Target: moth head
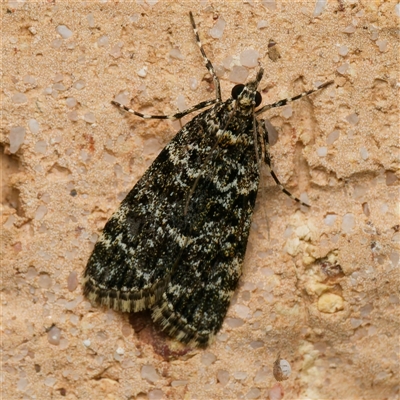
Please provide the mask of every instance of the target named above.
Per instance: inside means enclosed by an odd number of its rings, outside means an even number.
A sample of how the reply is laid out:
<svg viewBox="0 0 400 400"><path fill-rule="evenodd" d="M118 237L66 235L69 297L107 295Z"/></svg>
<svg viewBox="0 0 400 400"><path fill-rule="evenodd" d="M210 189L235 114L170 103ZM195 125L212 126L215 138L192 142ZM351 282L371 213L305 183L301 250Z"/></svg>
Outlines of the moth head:
<svg viewBox="0 0 400 400"><path fill-rule="evenodd" d="M244 109L249 108L257 107L261 104L262 98L261 94L256 90L263 75L263 70L261 67L258 72L255 80L251 81L246 84L241 84L235 85L232 89L231 95L233 99L237 101L239 107Z"/></svg>

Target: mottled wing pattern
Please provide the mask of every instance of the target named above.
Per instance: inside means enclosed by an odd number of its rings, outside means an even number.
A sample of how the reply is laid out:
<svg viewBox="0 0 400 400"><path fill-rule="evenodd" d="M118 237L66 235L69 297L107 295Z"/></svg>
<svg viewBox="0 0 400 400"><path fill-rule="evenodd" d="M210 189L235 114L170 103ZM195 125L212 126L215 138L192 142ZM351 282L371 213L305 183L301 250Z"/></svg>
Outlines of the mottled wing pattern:
<svg viewBox="0 0 400 400"><path fill-rule="evenodd" d="M259 172L255 152L253 118L235 114L231 99L200 114L182 128L172 141L165 147L151 166L127 196L107 223L99 240L96 244L84 274L84 294L93 301L123 311L139 311L146 308L153 308L153 317L168 333L184 342L194 342L198 345L206 345L221 326L233 292L240 277L259 180Z"/></svg>

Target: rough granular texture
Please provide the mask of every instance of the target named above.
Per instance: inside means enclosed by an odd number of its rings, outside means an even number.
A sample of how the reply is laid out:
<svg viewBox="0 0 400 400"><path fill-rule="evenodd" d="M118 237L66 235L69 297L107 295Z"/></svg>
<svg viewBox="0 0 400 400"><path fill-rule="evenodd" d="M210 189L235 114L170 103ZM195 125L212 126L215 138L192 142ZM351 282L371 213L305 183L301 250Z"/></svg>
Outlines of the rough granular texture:
<svg viewBox="0 0 400 400"><path fill-rule="evenodd" d="M398 399L399 218L397 68L396 32L398 21L395 2L353 4L329 2L314 16L315 3L189 3L61 3L31 4L8 1L2 4L3 106L2 133L2 280L3 398L138 398L266 398L273 395L290 399ZM177 112L184 96L186 107L213 98L214 86L205 70L186 18L190 9L194 15L208 55L213 61L221 81L223 99L228 99L231 88L230 73L239 66L241 74L231 74L237 80L247 68L249 81L257 70L240 64L240 55L246 50L256 50L265 73L261 86L264 105L334 79L335 83L316 96L306 98L288 108L270 110L266 116L280 135L271 151L277 175L293 193L306 193L312 208L307 213L299 211L262 171L239 287L214 343L204 350L190 351L155 335L152 323L134 332L129 321L130 315L92 306L82 295L82 287L73 283L75 274L80 277L104 225L119 204L180 127L178 122L126 120L110 102L113 98L145 114L169 114ZM288 379L277 384L272 373L278 354L290 363L293 372ZM267 56L270 38L278 45L280 57L273 61ZM219 20L217 32L208 33Z"/></svg>

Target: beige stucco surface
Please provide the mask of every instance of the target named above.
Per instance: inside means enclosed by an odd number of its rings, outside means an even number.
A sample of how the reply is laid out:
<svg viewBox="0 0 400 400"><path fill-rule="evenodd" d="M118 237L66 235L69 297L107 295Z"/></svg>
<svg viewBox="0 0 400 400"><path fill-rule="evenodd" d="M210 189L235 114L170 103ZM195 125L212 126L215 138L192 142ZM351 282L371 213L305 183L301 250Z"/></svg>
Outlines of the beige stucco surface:
<svg viewBox="0 0 400 400"><path fill-rule="evenodd" d="M276 7L258 2L113 2L2 2L2 115L1 130L2 184L1 275L2 279L1 326L2 347L1 390L2 399L202 399L275 398L296 399L397 399L399 395L399 179L398 62L399 18L395 1L329 1L320 16L313 17L315 2L278 2ZM83 298L79 281L94 244L107 219L180 126L175 123L127 117L109 103L117 96L139 111L157 114L175 112L183 101L188 107L215 95L193 36L187 12L193 11L207 53L219 71L224 99L232 88L226 57L233 57L233 64L240 65L240 54L247 49L257 50L265 73L262 83L264 105L309 89L332 78L335 84L285 109L275 109L265 114L279 131L279 141L271 150L277 175L294 194L307 193L311 210L300 210L275 184L264 171L241 280L221 332L208 350L178 351L174 344L155 337L151 326L135 334L138 318L93 307ZM278 354L292 364L290 379L277 384L271 371ZM221 17L226 23L221 39L212 38L208 32ZM268 57L268 40L274 39L281 58ZM9 148L16 132L26 133L19 149ZM56 30L64 24L73 34L65 40ZM249 69L250 78L256 69Z"/></svg>

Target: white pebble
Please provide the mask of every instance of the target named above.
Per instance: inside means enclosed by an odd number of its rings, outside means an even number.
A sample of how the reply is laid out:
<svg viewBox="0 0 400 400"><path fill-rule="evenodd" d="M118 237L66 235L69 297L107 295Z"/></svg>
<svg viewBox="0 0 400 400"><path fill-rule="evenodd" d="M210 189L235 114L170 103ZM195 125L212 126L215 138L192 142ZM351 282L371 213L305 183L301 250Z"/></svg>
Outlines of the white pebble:
<svg viewBox="0 0 400 400"><path fill-rule="evenodd" d="M25 133L26 131L24 127L13 127L10 129L9 138L10 145L9 152L13 154L17 152L22 144L24 143Z"/></svg>
<svg viewBox="0 0 400 400"><path fill-rule="evenodd" d="M28 381L26 378L20 378L17 383L17 390L20 391L25 391L25 390L27 387L29 382Z"/></svg>
<svg viewBox="0 0 400 400"><path fill-rule="evenodd" d="M61 35L60 36L64 39L67 39L71 37L73 33L73 32L64 25L58 25L56 29L57 33Z"/></svg>
<svg viewBox="0 0 400 400"><path fill-rule="evenodd" d="M67 107L72 108L76 106L77 104L77 103L76 99L72 97L68 97L66 100L66 103Z"/></svg>
<svg viewBox="0 0 400 400"><path fill-rule="evenodd" d="M89 123L95 123L95 116L93 112L87 112L89 113L85 113L83 117L84 120Z"/></svg>
<svg viewBox="0 0 400 400"><path fill-rule="evenodd" d="M150 382L150 383L154 383L160 379L160 377L154 367L150 365L144 365L141 370L141 375L142 379L144 379Z"/></svg>
<svg viewBox="0 0 400 400"><path fill-rule="evenodd" d="M52 281L49 275L47 274L42 274L39 276L38 283L39 287L43 289L49 289L52 285Z"/></svg>
<svg viewBox="0 0 400 400"><path fill-rule="evenodd" d="M159 389L155 389L148 392L148 400L162 400L166 398L163 391Z"/></svg>
<svg viewBox="0 0 400 400"><path fill-rule="evenodd" d="M217 373L217 379L219 383L223 386L225 386L229 381L229 372L225 370L218 370Z"/></svg>
<svg viewBox="0 0 400 400"><path fill-rule="evenodd" d="M355 125L359 122L359 118L357 114L355 113L353 113L349 115L345 118L351 125Z"/></svg>
<svg viewBox="0 0 400 400"><path fill-rule="evenodd" d="M21 93L15 93L12 97L12 102L16 104L21 104L29 102L25 94Z"/></svg>
<svg viewBox="0 0 400 400"><path fill-rule="evenodd" d="M37 120L33 119L30 119L28 123L28 126L32 134L37 134L40 130L40 126Z"/></svg>
<svg viewBox="0 0 400 400"><path fill-rule="evenodd" d="M350 66L348 63L345 63L343 64L337 68L337 72L342 75L346 74Z"/></svg>
<svg viewBox="0 0 400 400"><path fill-rule="evenodd" d="M89 13L86 17L88 22L89 27L91 28L95 27L95 23L93 13Z"/></svg>
<svg viewBox="0 0 400 400"><path fill-rule="evenodd" d="M271 11L273 11L277 9L276 2L275 0L262 0L262 5L267 8Z"/></svg>
<svg viewBox="0 0 400 400"><path fill-rule="evenodd" d="M323 13L321 12L323 12L327 2L327 0L317 0L315 6L313 14L313 17L317 17Z"/></svg>
<svg viewBox="0 0 400 400"><path fill-rule="evenodd" d="M179 95L178 96L176 102L177 107L179 111L184 111L187 107L186 101L184 96L181 94Z"/></svg>
<svg viewBox="0 0 400 400"><path fill-rule="evenodd" d="M324 219L324 223L328 226L333 226L336 220L337 216L338 215L332 214L327 214L325 218Z"/></svg>
<svg viewBox="0 0 400 400"><path fill-rule="evenodd" d="M237 318L226 318L226 320L225 321L228 326L232 328L236 328L241 327L244 323L245 322L241 319Z"/></svg>
<svg viewBox="0 0 400 400"><path fill-rule="evenodd" d="M241 66L233 66L232 70L229 75L229 80L234 83L244 83L246 80L248 76L248 71L245 67Z"/></svg>
<svg viewBox="0 0 400 400"><path fill-rule="evenodd" d="M189 85L190 89L194 91L195 90L198 88L199 84L197 79L193 77L189 78Z"/></svg>
<svg viewBox="0 0 400 400"><path fill-rule="evenodd" d="M79 90L83 89L86 85L86 82L84 80L80 79L81 80L76 81L73 85L74 88L78 90Z"/></svg>
<svg viewBox="0 0 400 400"><path fill-rule="evenodd" d="M386 40L378 40L377 39L376 44L378 47L380 52L385 52L387 51L388 41Z"/></svg>
<svg viewBox="0 0 400 400"><path fill-rule="evenodd" d="M149 67L146 66L142 67L138 72L137 70L137 74L138 76L143 78L146 77L148 68Z"/></svg>
<svg viewBox="0 0 400 400"><path fill-rule="evenodd" d="M72 121L75 122L79 120L79 116L76 110L74 110L68 113L67 114L67 118Z"/></svg>
<svg viewBox="0 0 400 400"><path fill-rule="evenodd" d="M258 30L259 29L263 29L267 27L268 27L268 22L265 20L260 20L257 25Z"/></svg>
<svg viewBox="0 0 400 400"><path fill-rule="evenodd" d="M235 379L239 380L243 380L247 378L248 374L244 371L234 371L236 372L232 372L234 373L232 374Z"/></svg>
<svg viewBox="0 0 400 400"><path fill-rule="evenodd" d="M116 349L116 353L120 355L123 355L125 351L123 348L119 347Z"/></svg>
<svg viewBox="0 0 400 400"><path fill-rule="evenodd" d="M179 60L184 60L184 58L178 47L175 47L170 50L169 55L171 58Z"/></svg>
<svg viewBox="0 0 400 400"><path fill-rule="evenodd" d="M345 33L350 34L354 33L356 29L354 25L352 24L349 25L341 32Z"/></svg>
<svg viewBox="0 0 400 400"><path fill-rule="evenodd" d="M256 399L260 398L261 394L261 392L259 388L254 387L249 390L250 391L246 394L245 398L248 399Z"/></svg>
<svg viewBox="0 0 400 400"><path fill-rule="evenodd" d="M318 156L321 157L326 157L326 156L328 152L328 148L326 147L318 147L316 151Z"/></svg>
<svg viewBox="0 0 400 400"><path fill-rule="evenodd" d="M348 53L348 47L344 45L342 46L340 46L338 51L339 55L343 57L347 55Z"/></svg>
<svg viewBox="0 0 400 400"><path fill-rule="evenodd" d="M209 31L209 35L214 38L216 39L220 39L222 37L224 29L226 24L225 20L221 17L219 17L217 22L214 25Z"/></svg>
<svg viewBox="0 0 400 400"><path fill-rule="evenodd" d="M395 9L395 13L397 17L400 17L400 4L398 4L400 3L396 4Z"/></svg>
<svg viewBox="0 0 400 400"><path fill-rule="evenodd" d="M35 78L29 75L25 75L23 78L23 82L26 84L34 86L35 84L36 86L36 82Z"/></svg>
<svg viewBox="0 0 400 400"><path fill-rule="evenodd" d="M57 380L55 377L46 377L44 381L43 382L46 386L51 387L52 387L56 384Z"/></svg>
<svg viewBox="0 0 400 400"><path fill-rule="evenodd" d="M361 158L365 161L366 160L369 158L369 154L367 149L364 147L360 147L360 150L359 148Z"/></svg>
<svg viewBox="0 0 400 400"><path fill-rule="evenodd" d="M201 356L201 363L204 365L209 366L213 364L217 359L217 358L213 353L209 352L203 352Z"/></svg>
<svg viewBox="0 0 400 400"><path fill-rule="evenodd" d="M333 144L339 137L340 133L340 131L338 130L334 130L327 136L326 140L326 144L329 145Z"/></svg>
<svg viewBox="0 0 400 400"><path fill-rule="evenodd" d="M251 49L247 49L240 53L240 59L241 65L249 68L253 68L257 66L258 66L259 53L255 50Z"/></svg>
<svg viewBox="0 0 400 400"><path fill-rule="evenodd" d="M43 205L40 205L37 209L35 215L35 220L39 220L43 219L43 218L47 213L47 207Z"/></svg>
<svg viewBox="0 0 400 400"><path fill-rule="evenodd" d="M83 342L83 343L85 347L89 347L91 344L91 343L90 339L85 339Z"/></svg>
<svg viewBox="0 0 400 400"><path fill-rule="evenodd" d="M37 143L36 141L35 147L34 149L36 153L45 154L47 149L47 142L45 141L38 141Z"/></svg>
<svg viewBox="0 0 400 400"><path fill-rule="evenodd" d="M289 119L293 114L293 110L292 106L288 105L289 106L285 106L282 110L282 115L285 119Z"/></svg>
<svg viewBox="0 0 400 400"><path fill-rule="evenodd" d="M108 46L109 42L109 38L108 35L102 35L102 37L101 35L97 41L98 46L100 47L104 47Z"/></svg>
<svg viewBox="0 0 400 400"><path fill-rule="evenodd" d="M51 47L53 47L55 49L59 49L61 47L63 43L62 39L56 39L51 42Z"/></svg>
<svg viewBox="0 0 400 400"><path fill-rule="evenodd" d="M344 215L342 219L342 229L343 233L351 233L355 226L355 218L353 214L352 213L348 213Z"/></svg>
<svg viewBox="0 0 400 400"><path fill-rule="evenodd" d="M121 51L121 47L117 45L116 45L112 47L109 53L113 58L117 59L121 57L122 55Z"/></svg>
<svg viewBox="0 0 400 400"><path fill-rule="evenodd" d="M359 325L360 327L363 321L361 319L351 318L350 319L350 323L353 329L355 329L359 327Z"/></svg>
<svg viewBox="0 0 400 400"><path fill-rule="evenodd" d="M60 342L61 330L55 326L53 326L49 331L47 335L48 341L51 344L55 345L59 345Z"/></svg>

